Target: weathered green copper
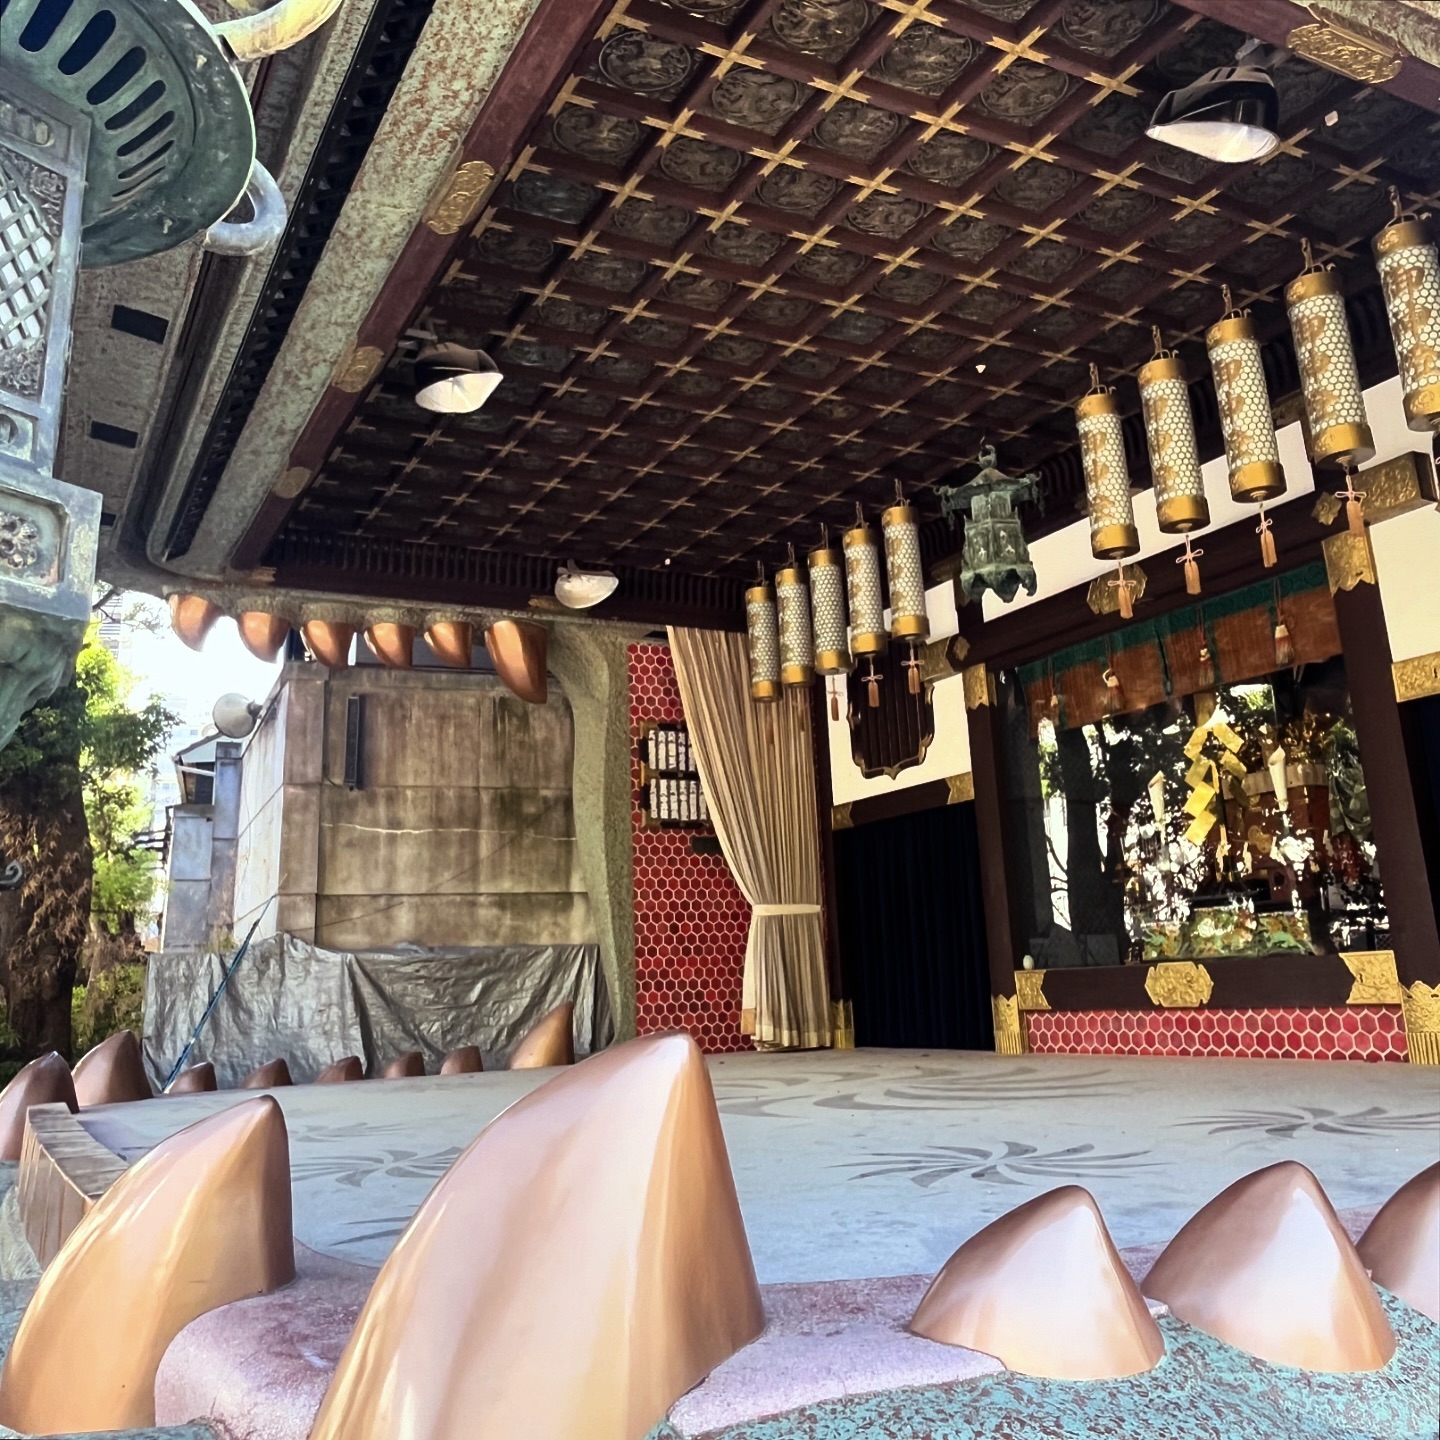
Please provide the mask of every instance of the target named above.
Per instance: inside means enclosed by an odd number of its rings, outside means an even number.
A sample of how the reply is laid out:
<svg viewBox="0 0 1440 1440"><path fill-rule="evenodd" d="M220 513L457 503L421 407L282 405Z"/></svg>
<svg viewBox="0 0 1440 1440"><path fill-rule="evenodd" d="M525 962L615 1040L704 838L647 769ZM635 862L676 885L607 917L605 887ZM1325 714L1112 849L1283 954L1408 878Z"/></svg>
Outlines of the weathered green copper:
<svg viewBox="0 0 1440 1440"><path fill-rule="evenodd" d="M952 521L955 514L968 512L959 585L967 600L976 598L988 586L1007 604L1013 599L1021 585L1033 596L1037 588L1037 576L1014 505L1028 499L1039 499L1041 481L1036 473L1012 478L997 469L995 448L985 445L978 456L979 472L961 487L940 487L943 513Z"/></svg>
<svg viewBox="0 0 1440 1440"><path fill-rule="evenodd" d="M243 195L255 156L255 130L246 89L224 46L204 16L187 0L75 0L67 7L52 0L9 0L0 29L0 92L16 79L91 118L80 256L84 267L107 266L169 250L225 216Z"/></svg>

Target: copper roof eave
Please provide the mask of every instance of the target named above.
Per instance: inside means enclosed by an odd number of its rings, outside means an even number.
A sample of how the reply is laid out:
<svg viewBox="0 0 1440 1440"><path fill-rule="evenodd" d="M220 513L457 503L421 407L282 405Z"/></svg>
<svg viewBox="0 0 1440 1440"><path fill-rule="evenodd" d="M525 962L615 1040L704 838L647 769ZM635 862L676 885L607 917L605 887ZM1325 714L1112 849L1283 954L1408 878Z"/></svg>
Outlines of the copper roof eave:
<svg viewBox="0 0 1440 1440"><path fill-rule="evenodd" d="M488 163L497 178L504 175L532 120L536 106L571 66L609 0L541 0L522 37L466 136L456 166L472 160ZM440 234L422 220L416 227L354 340L355 349L372 346L387 357L466 238L467 225L454 234ZM331 384L313 412L291 451L289 469L317 472L339 436L345 431L369 386L351 394ZM299 496L282 496L272 491L266 496L232 553L232 566L239 571L256 568Z"/></svg>
<svg viewBox="0 0 1440 1440"><path fill-rule="evenodd" d="M1408 15L1395 5L1393 15L1385 13L1385 7L1355 4L1353 0L1329 0L1316 7L1320 17L1290 0L1193 0L1172 0L1183 8L1230 26L1270 44L1285 47L1294 28L1317 23L1317 19L1328 14L1343 22L1351 16L1374 32L1382 32L1404 50L1410 53L1417 35L1422 35L1440 56L1440 13L1428 15L1407 7ZM1407 52L1398 73L1380 87L1428 111L1440 114L1440 89L1436 83L1440 71L1433 63Z"/></svg>

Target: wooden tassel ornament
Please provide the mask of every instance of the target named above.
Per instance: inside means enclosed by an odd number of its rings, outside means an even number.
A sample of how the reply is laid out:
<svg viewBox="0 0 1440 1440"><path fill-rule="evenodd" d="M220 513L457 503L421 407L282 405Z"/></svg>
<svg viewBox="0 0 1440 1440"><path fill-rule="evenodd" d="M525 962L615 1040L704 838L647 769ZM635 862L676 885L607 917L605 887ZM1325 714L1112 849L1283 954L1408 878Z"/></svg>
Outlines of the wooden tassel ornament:
<svg viewBox="0 0 1440 1440"><path fill-rule="evenodd" d="M1338 498L1344 499L1348 531L1352 534L1362 536L1367 532L1363 504L1366 492L1357 491L1354 484L1356 473L1353 467L1347 465L1345 469L1346 481L1346 488L1338 493Z"/></svg>
<svg viewBox="0 0 1440 1440"><path fill-rule="evenodd" d="M827 682L830 700L830 712L832 721L838 721L840 717L839 697L834 677L832 675Z"/></svg>
<svg viewBox="0 0 1440 1440"><path fill-rule="evenodd" d="M866 678L868 707L872 709L879 709L879 686L881 678L875 668L873 656L869 661L868 673Z"/></svg>
<svg viewBox="0 0 1440 1440"><path fill-rule="evenodd" d="M1188 594L1199 595L1202 589L1198 561L1204 554L1203 549L1197 549L1192 546L1190 535L1187 533L1185 537L1185 550L1176 563L1182 564L1186 590Z"/></svg>
<svg viewBox="0 0 1440 1440"><path fill-rule="evenodd" d="M917 646L912 642L909 652L909 658L904 662L908 673L907 687L910 694L914 696L920 695L922 687L921 676L921 661Z"/></svg>
<svg viewBox="0 0 1440 1440"><path fill-rule="evenodd" d="M1108 666L1101 676L1107 688L1105 709L1107 714L1118 714L1123 710L1125 701L1123 688L1120 679L1113 669Z"/></svg>
<svg viewBox="0 0 1440 1440"><path fill-rule="evenodd" d="M1122 618L1128 620L1133 618L1133 583L1126 571L1122 560L1117 566L1117 578L1109 582L1112 587L1116 589L1119 612Z"/></svg>
<svg viewBox="0 0 1440 1440"><path fill-rule="evenodd" d="M1279 561L1273 534L1273 524L1266 515L1262 504L1259 510L1260 521L1256 531L1260 535L1262 559L1265 568L1274 568Z"/></svg>
<svg viewBox="0 0 1440 1440"><path fill-rule="evenodd" d="M1287 624L1282 615L1277 621L1274 631L1275 658L1277 669L1289 669L1294 663L1294 650Z"/></svg>
<svg viewBox="0 0 1440 1440"><path fill-rule="evenodd" d="M1198 655L1199 662L1197 670L1197 685L1202 690L1211 690L1216 684L1216 674L1212 653L1208 645L1202 643Z"/></svg>

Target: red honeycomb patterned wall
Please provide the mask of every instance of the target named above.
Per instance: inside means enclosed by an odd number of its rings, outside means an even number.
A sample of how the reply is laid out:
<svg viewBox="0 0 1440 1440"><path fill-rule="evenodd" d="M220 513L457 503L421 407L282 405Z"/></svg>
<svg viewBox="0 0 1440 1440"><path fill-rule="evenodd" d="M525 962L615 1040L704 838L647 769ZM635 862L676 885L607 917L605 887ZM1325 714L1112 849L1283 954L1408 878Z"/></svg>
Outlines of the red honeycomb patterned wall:
<svg viewBox="0 0 1440 1440"><path fill-rule="evenodd" d="M1117 1010L1028 1012L1025 1017L1030 1048L1033 1052L1389 1061L1405 1061L1407 1050L1400 1006L1381 1005L1351 1007L1154 1010Z"/></svg>
<svg viewBox="0 0 1440 1440"><path fill-rule="evenodd" d="M750 912L721 855L694 855L689 844L694 831L645 829L638 805L632 812L636 962L636 1017L638 1034L680 1028L689 1032L705 1052L717 1053L751 1049L750 1041L740 1033L741 984ZM629 648L631 735L637 737L644 722L685 719L668 646L636 643ZM632 782L639 792L639 756L632 760Z"/></svg>

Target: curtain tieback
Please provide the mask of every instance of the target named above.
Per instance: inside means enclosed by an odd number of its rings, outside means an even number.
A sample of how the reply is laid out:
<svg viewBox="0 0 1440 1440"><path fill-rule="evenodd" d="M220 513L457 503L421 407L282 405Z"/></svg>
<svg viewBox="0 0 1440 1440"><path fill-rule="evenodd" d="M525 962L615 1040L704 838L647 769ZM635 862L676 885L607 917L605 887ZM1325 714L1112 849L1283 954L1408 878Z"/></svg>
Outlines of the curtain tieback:
<svg viewBox="0 0 1440 1440"><path fill-rule="evenodd" d="M759 918L793 915L817 915L823 912L819 904L777 904L763 903L752 906L752 917Z"/></svg>

